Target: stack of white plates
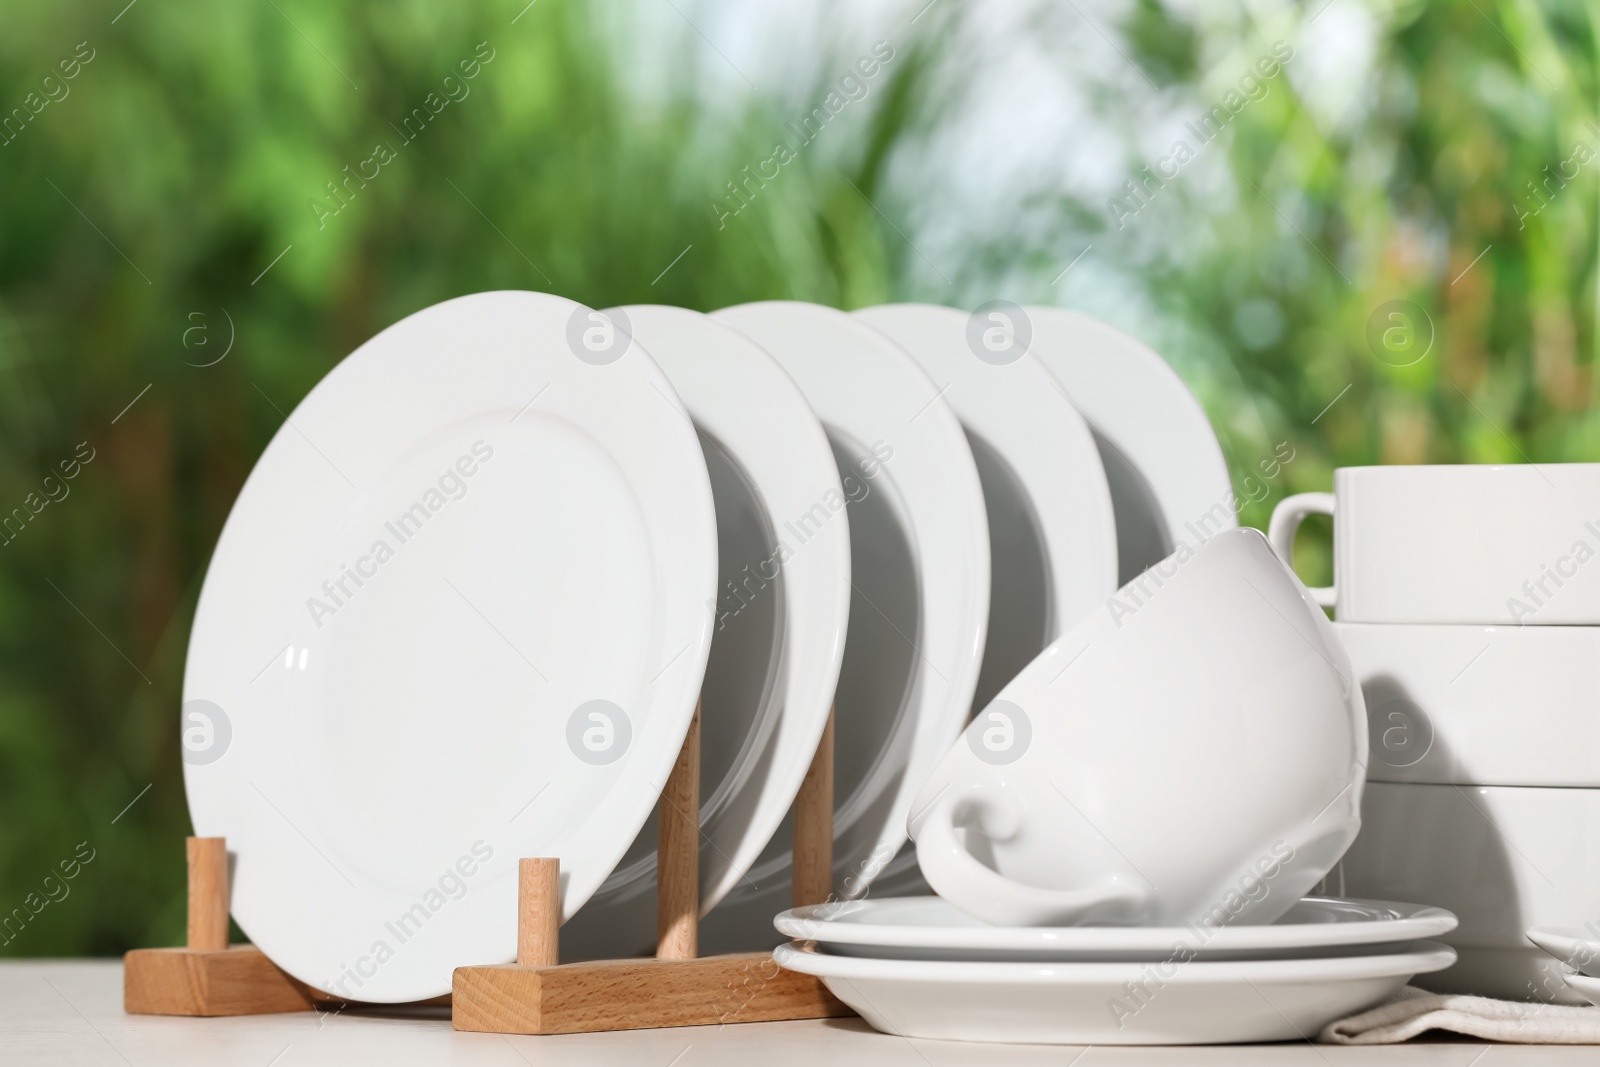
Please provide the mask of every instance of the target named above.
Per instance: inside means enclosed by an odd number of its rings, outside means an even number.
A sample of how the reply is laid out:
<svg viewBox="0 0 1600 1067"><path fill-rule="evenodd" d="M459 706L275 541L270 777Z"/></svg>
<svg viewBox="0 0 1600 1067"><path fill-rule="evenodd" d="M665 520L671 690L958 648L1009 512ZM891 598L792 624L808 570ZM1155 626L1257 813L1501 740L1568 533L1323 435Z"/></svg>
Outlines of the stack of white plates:
<svg viewBox="0 0 1600 1067"><path fill-rule="evenodd" d="M1450 966L1455 952L1429 939L1452 930L1456 918L1442 909L1384 902L1311 897L1303 899L1276 923L1262 926L1110 927L998 927L986 925L936 897L854 901L795 909L777 916L776 927L797 941L777 949L776 960L786 968L820 976L832 991L881 1031L911 1037L984 1041L1084 1044L1229 1043L1313 1038L1327 1023L1383 1001L1417 974Z"/></svg>
<svg viewBox="0 0 1600 1067"><path fill-rule="evenodd" d="M771 916L790 901L787 814L831 710L837 715L835 892L859 897L874 880L916 882L901 853L912 796L980 703L1119 584L1189 539L1234 524L1227 468L1200 406L1155 353L1100 322L1057 309L884 307L852 314L796 302L746 305L708 316L664 307L595 310L545 293L503 292L462 297L415 313L350 354L292 410L247 481L220 537L197 607L185 676L182 741L189 806L196 834L226 837L233 855L232 912L250 939L297 979L355 1000L396 1003L448 992L452 968L514 956L518 858L560 858L566 959L647 951L653 934L653 809L699 703L702 717L702 951L774 945Z"/></svg>

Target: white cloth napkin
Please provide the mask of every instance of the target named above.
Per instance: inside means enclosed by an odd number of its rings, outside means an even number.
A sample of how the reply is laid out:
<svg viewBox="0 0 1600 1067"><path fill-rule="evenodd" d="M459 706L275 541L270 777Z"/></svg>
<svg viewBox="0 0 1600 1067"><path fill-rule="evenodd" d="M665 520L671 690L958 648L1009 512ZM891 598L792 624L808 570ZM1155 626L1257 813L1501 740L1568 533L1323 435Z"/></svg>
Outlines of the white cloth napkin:
<svg viewBox="0 0 1600 1067"><path fill-rule="evenodd" d="M1352 1045L1385 1044L1405 1041L1432 1028L1500 1042L1538 1044L1600 1044L1600 1008L1506 1001L1461 994L1435 994L1407 985L1392 1000L1369 1010L1326 1025L1317 1038L1326 1043Z"/></svg>

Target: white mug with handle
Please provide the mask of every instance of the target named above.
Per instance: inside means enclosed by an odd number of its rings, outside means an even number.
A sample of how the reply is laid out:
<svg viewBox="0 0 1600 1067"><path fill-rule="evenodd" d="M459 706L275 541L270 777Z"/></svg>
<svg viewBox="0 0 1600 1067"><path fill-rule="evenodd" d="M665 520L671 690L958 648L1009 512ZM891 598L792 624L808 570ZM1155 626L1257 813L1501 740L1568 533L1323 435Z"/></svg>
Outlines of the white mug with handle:
<svg viewBox="0 0 1600 1067"><path fill-rule="evenodd" d="M1053 643L980 712L922 789L910 823L923 875L938 894L978 918L1000 925L1267 923L1277 918L1323 877L1356 836L1367 752L1365 709L1342 646L1316 603L1253 528L1219 533L1196 550L1186 546L1124 587L1083 623Z"/></svg>
<svg viewBox="0 0 1600 1067"><path fill-rule="evenodd" d="M1281 558L1290 562L1295 534L1307 515L1321 514L1333 517L1334 586L1309 590L1323 607L1334 610L1341 621L1370 623L1523 624L1600 624L1600 563L1590 565L1600 554L1600 464L1377 466L1336 469L1333 492L1301 493L1280 501L1269 523L1269 539Z"/></svg>

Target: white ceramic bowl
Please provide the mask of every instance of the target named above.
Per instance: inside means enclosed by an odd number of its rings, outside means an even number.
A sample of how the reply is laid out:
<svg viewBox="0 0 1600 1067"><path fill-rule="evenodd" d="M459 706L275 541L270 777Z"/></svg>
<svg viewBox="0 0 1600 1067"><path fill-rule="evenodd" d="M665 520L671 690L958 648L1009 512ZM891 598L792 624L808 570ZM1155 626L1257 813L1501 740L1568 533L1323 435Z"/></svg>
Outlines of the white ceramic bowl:
<svg viewBox="0 0 1600 1067"><path fill-rule="evenodd" d="M1600 786L1600 626L1504 626L1335 623L1366 699L1371 757L1367 774L1371 781L1533 786Z"/></svg>
<svg viewBox="0 0 1600 1067"><path fill-rule="evenodd" d="M1281 500L1271 519L1269 538L1287 560L1297 526L1308 513L1333 515L1334 586L1311 591L1343 621L1396 623L1537 624L1600 625L1600 463L1503 465L1403 465L1339 468L1333 476L1334 493L1302 493Z"/></svg>
<svg viewBox="0 0 1600 1067"><path fill-rule="evenodd" d="M1330 890L1343 894L1429 904L1448 909L1460 918L1457 929L1439 938L1459 949L1459 963L1422 981L1428 988L1518 999L1581 1003L1563 980L1561 961L1528 943L1524 932L1531 927L1600 925L1600 790L1439 785L1371 782L1363 795L1362 830L1330 881Z"/></svg>

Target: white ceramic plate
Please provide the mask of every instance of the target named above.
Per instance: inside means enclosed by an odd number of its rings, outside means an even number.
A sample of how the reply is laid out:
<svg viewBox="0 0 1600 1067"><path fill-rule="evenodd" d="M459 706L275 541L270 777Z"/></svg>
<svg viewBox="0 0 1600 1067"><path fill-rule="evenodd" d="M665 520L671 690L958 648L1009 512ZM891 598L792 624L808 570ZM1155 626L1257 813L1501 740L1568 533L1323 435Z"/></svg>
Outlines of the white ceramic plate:
<svg viewBox="0 0 1600 1067"><path fill-rule="evenodd" d="M712 316L746 334L768 351L793 377L825 427L838 464L849 509L853 591L847 643L836 696L835 889L842 898L859 896L906 841L906 816L917 787L966 723L983 654L989 590L987 525L978 475L959 422L930 379L903 350L871 327L843 312L815 305L777 302L727 308ZM791 903L789 837L782 829L759 862L702 924L701 947L706 953L773 944L772 916ZM803 540L844 510L820 501L803 515L786 518L779 526Z"/></svg>
<svg viewBox="0 0 1600 1067"><path fill-rule="evenodd" d="M1367 701L1371 746L1369 778L1376 781L1532 786L1600 786L1600 627L1368 624L1335 622Z"/></svg>
<svg viewBox="0 0 1600 1067"><path fill-rule="evenodd" d="M561 859L564 912L570 916L606 878L651 811L688 729L711 641L717 560L713 499L696 435L664 374L636 347L615 357L568 346L593 314L568 300L537 293L499 292L462 297L421 311L380 333L333 369L293 411L257 463L227 520L200 595L186 665L183 714L185 781L195 833L226 836L233 858L232 913L251 940L298 980L362 1001L401 1002L448 993L454 966L508 961L515 955L517 859L535 855Z"/></svg>
<svg viewBox="0 0 1600 1067"><path fill-rule="evenodd" d="M618 317L665 371L699 432L716 503L719 565L715 628L701 696L701 908L707 912L737 884L773 836L801 785L827 720L842 660L851 593L848 521L840 512L803 541L782 527L822 500L844 500L835 458L820 424L796 384L776 362L743 334L698 312L673 307L629 306ZM562 931L563 959L609 958L651 951L656 933L656 820L650 819L622 863L588 904Z"/></svg>
<svg viewBox="0 0 1600 1067"><path fill-rule="evenodd" d="M1595 862L1594 842L1600 839L1600 790L1464 786L1369 782L1363 794L1361 831L1331 878L1335 892L1356 896L1431 902L1458 915L1459 928L1440 939L1459 949L1459 965L1428 979L1428 988L1514 999L1573 999L1564 987L1558 961L1527 943L1526 930L1535 927L1581 926L1596 919L1596 902L1600 900L1600 867Z"/></svg>
<svg viewBox="0 0 1600 1067"><path fill-rule="evenodd" d="M1270 958L1275 954L1330 956L1352 947L1371 955L1374 945L1406 943L1445 934L1456 926L1456 918L1444 909L1391 902L1308 897L1301 900L1274 924L1215 927L998 927L985 924L938 897L907 897L838 902L794 909L776 916L775 927L790 938L815 941L823 951L845 955L906 959L973 960L1091 961L1164 959L1183 945L1201 959Z"/></svg>
<svg viewBox="0 0 1600 1067"><path fill-rule="evenodd" d="M991 595L984 658L973 706L981 709L1055 637L1085 617L1117 589L1116 525L1109 487L1092 432L1061 386L1035 355L1019 351L998 361L978 357L969 341L970 315L948 306L901 304L864 308L853 313L900 344L934 380L962 423L978 467L987 512L990 543Z"/></svg>
<svg viewBox="0 0 1600 1067"><path fill-rule="evenodd" d="M1600 969L1600 938L1595 930L1575 927L1537 927L1527 930L1526 935L1534 944L1581 974L1594 978Z"/></svg>
<svg viewBox="0 0 1600 1067"><path fill-rule="evenodd" d="M1226 463L1214 431L1202 407L1171 367L1146 345L1106 323L1072 310L1034 305L1024 309L1031 331L1031 348L1060 382L1095 433L1116 511L1120 584L1127 582L1186 543L1193 548L1221 529L1237 526L1235 499Z"/></svg>
<svg viewBox="0 0 1600 1067"><path fill-rule="evenodd" d="M829 955L793 945L779 946L774 958L781 967L821 977L830 990L880 1031L907 1037L1012 1043L1104 1044L1193 1044L1310 1040L1329 1022L1380 1003L1417 974L1449 966L1456 954L1444 945L1424 940L1397 954L1311 959L1219 962L1173 959L1155 962L1090 963L946 962L868 959Z"/></svg>

